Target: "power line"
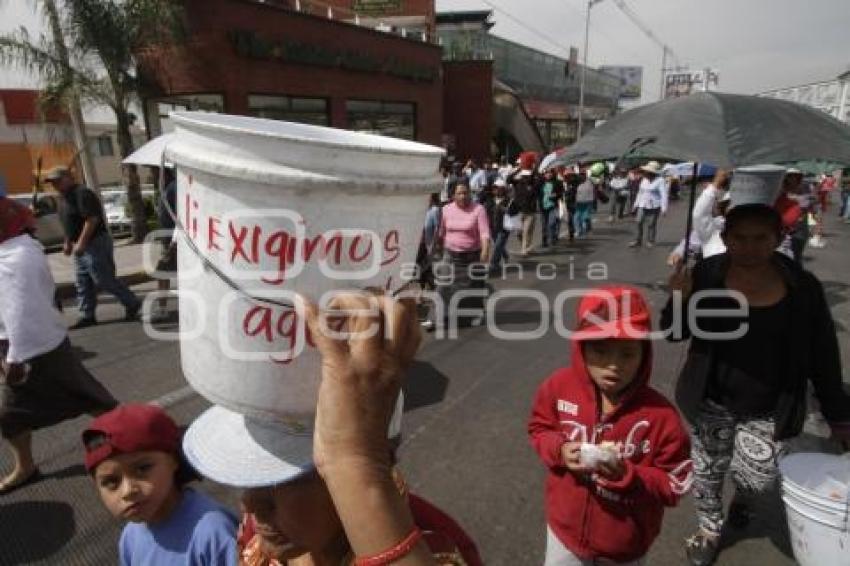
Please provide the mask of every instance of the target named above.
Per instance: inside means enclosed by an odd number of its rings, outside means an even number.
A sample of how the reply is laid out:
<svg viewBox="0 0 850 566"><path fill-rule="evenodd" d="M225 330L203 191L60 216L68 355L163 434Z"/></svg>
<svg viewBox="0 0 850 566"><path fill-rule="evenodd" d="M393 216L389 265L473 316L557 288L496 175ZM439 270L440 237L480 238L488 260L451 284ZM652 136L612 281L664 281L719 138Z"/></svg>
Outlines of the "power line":
<svg viewBox="0 0 850 566"><path fill-rule="evenodd" d="M562 43L543 32L536 29L494 3L488 0L481 0L487 5L506 16L516 24L544 39L565 53L569 54L569 48L562 45Z"/></svg>
<svg viewBox="0 0 850 566"><path fill-rule="evenodd" d="M651 28L641 20L634 10L627 5L624 0L613 0L618 9L631 20L633 24L637 27L648 37L660 47L665 50L672 58L678 67L680 64L679 56L673 51L671 47L658 38Z"/></svg>

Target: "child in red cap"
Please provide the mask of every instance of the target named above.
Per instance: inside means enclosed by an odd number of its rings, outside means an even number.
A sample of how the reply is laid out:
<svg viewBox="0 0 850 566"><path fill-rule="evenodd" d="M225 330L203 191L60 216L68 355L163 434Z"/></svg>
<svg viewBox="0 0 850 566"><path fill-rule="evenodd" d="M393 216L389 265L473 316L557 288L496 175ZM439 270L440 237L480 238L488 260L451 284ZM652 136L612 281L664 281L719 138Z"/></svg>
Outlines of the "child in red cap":
<svg viewBox="0 0 850 566"><path fill-rule="evenodd" d="M206 495L185 487L186 483L198 477L182 456L180 431L174 421L158 406L127 403L94 419L82 436L85 449L85 466L93 478L102 500L109 511L115 516L129 521L122 533L119 544L120 564L124 566L141 565L173 566L182 565L233 565L237 564L236 517Z"/></svg>
<svg viewBox="0 0 850 566"><path fill-rule="evenodd" d="M649 386L652 361L650 312L644 298L635 288L601 287L582 297L578 310L578 327L572 338L572 366L555 371L538 389L528 428L532 445L548 469L545 493L548 530L545 566L567 566L593 564L600 559L622 564L640 564L660 530L664 506L672 506L689 490L692 479L689 438L676 410L664 397Z"/></svg>

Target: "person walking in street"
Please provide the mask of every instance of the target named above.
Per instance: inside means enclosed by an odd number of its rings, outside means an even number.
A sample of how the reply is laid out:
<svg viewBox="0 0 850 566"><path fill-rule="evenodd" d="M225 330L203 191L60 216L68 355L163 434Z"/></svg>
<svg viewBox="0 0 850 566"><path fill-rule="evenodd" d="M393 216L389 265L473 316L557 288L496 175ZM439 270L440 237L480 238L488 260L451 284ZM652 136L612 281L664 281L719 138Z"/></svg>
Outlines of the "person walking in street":
<svg viewBox="0 0 850 566"><path fill-rule="evenodd" d="M577 191L581 183L581 177L571 169L565 169L562 174L564 189L564 201L566 208L566 221L568 229L569 241L573 242L575 238L576 228L575 220Z"/></svg>
<svg viewBox="0 0 850 566"><path fill-rule="evenodd" d="M636 239L628 245L632 247L640 247L644 241L644 228L647 224L646 247L653 247L656 240L658 217L667 213L668 199L665 180L660 176L660 164L656 161L652 161L640 168L644 177L640 184L639 190L635 199L634 208L637 213L637 228Z"/></svg>
<svg viewBox="0 0 850 566"><path fill-rule="evenodd" d="M520 256L526 257L534 250L532 241L539 200L533 172L534 160L533 154L524 154L521 158L520 170L511 178L513 193L512 197L519 209L521 217L522 229L520 234L521 244Z"/></svg>
<svg viewBox="0 0 850 566"><path fill-rule="evenodd" d="M65 237L63 253L74 257L77 293L79 302L80 318L70 329L80 329L97 324L96 313L98 287L116 296L125 309L125 320L136 320L142 305L141 300L117 277L113 254L113 243L108 231L102 204L96 194L89 188L75 182L69 170L64 167L57 167L48 172L46 179L63 197L61 216Z"/></svg>
<svg viewBox="0 0 850 566"><path fill-rule="evenodd" d="M546 248L557 243L560 230L560 220L558 217L559 200L563 197L563 185L561 181L556 178L554 170L548 169L544 174L539 186L539 192L541 201L542 223L542 247Z"/></svg>
<svg viewBox="0 0 850 566"><path fill-rule="evenodd" d="M589 566L595 564L640 565L660 531L665 506L674 506L689 490L693 476L688 435L675 407L649 385L652 370L651 317L647 303L637 289L620 286L607 286L589 291L579 302L577 327L571 338L571 367L556 370L537 390L528 427L531 443L547 470L545 503L547 531L545 566Z"/></svg>
<svg viewBox="0 0 850 566"><path fill-rule="evenodd" d="M843 391L840 354L835 326L820 280L777 250L783 230L780 214L768 204L753 203L735 206L727 213L723 236L727 251L697 263L692 273L680 266L670 278L671 295L662 314L661 327L672 341L691 339L690 348L676 387L677 404L692 426L692 456L695 468L694 495L699 530L685 542L690 563L699 566L714 564L725 523L740 529L750 522L752 500L769 490L778 476L777 463L785 452L787 441L800 434L807 416L808 382L812 383L823 414L835 437L847 451L850 438L850 397ZM738 312L742 315L718 317L705 314L688 323L693 313L690 297L709 290L713 294L699 301L701 313ZM729 471L736 490L727 518L723 512L723 485Z"/></svg>
<svg viewBox="0 0 850 566"><path fill-rule="evenodd" d="M628 178L625 171L618 167L614 172L612 178L609 183L611 200L611 209L609 219L610 223L624 218L629 197Z"/></svg>
<svg viewBox="0 0 850 566"><path fill-rule="evenodd" d="M573 222L576 232L576 237L581 238L585 237L591 229L591 219L593 207L596 197L596 186L588 172L576 190L576 194L575 211L573 217Z"/></svg>
<svg viewBox="0 0 850 566"><path fill-rule="evenodd" d="M8 198L0 197L0 433L12 452L12 470L0 480L0 495L8 493L38 479L40 474L32 455L32 432L84 414L99 414L113 408L118 402L82 365L70 346L67 330L58 311L54 307L55 286L43 247L33 236L34 221L30 210Z"/></svg>
<svg viewBox="0 0 850 566"><path fill-rule="evenodd" d="M782 218L783 230L783 238L780 245L786 249L797 263L802 266L804 251L810 236L808 217L813 208L814 199L803 182L803 175L801 171L792 167L786 171L782 183L782 191L776 202L776 207Z"/></svg>
<svg viewBox="0 0 850 566"><path fill-rule="evenodd" d="M731 179L730 172L718 168L712 183L707 186L696 200L693 211L693 229L696 233L698 241L702 243L701 253L703 258L707 258L725 251L725 246L722 241L721 234L724 223L724 217L721 211L729 202L728 198Z"/></svg>
<svg viewBox="0 0 850 566"><path fill-rule="evenodd" d="M509 261L509 255L506 248L510 234L509 230L505 229L504 223L505 215L509 213L509 208L511 204L507 196L506 185L504 180L497 178L493 187L493 207L490 218L491 234L493 241L493 251L490 263L490 274L494 273L498 271L504 261Z"/></svg>
<svg viewBox="0 0 850 566"><path fill-rule="evenodd" d="M434 309L434 317L439 316L441 310L443 320L435 320L435 327L440 324L444 329L453 315L449 310L453 294L458 290L473 289L483 289L484 279L474 272L477 264L489 265L491 242L490 226L484 206L472 202L469 187L459 183L455 190L455 201L442 209L440 228L438 232L436 248L443 252L443 262L437 266L436 277L438 292L442 300L442 309ZM460 309L478 308L483 312L483 297L469 297L456 306ZM451 276L449 281L445 281L443 270L447 267ZM473 323L481 321L478 316Z"/></svg>
<svg viewBox="0 0 850 566"><path fill-rule="evenodd" d="M177 276L177 242L174 236L175 222L172 214L176 214L177 187L175 174L173 168L166 167L163 176L165 184L157 206L160 233L158 237L161 248L160 256L155 269L162 276L157 280L158 292L162 294L157 301L157 307L150 320L154 324L170 321L171 316L167 309L168 294L171 284L171 278Z"/></svg>

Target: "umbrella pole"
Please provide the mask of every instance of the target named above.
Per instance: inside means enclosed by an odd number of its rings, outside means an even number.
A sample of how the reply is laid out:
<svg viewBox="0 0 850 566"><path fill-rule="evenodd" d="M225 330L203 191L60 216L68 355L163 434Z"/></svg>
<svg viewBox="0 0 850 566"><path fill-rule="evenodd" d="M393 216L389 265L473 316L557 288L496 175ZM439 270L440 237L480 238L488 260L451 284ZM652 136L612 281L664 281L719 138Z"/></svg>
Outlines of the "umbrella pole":
<svg viewBox="0 0 850 566"><path fill-rule="evenodd" d="M691 235L693 228L693 214L695 206L697 185L697 179L699 164L698 162L694 161L693 168L693 173L691 179L691 187L689 201L688 214L686 224L686 229L685 246L682 265L687 266L690 252Z"/></svg>

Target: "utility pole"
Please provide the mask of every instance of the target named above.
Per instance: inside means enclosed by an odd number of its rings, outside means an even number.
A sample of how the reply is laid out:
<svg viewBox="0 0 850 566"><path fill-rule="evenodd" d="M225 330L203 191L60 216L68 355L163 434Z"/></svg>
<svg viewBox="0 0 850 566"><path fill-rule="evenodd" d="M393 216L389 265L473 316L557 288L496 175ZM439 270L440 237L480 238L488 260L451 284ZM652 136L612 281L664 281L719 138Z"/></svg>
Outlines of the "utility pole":
<svg viewBox="0 0 850 566"><path fill-rule="evenodd" d="M86 185L99 193L99 185L94 164L89 149L79 96L72 86L68 107L71 120L74 138L82 167L82 174ZM58 9L54 0L43 0L45 9L59 60L62 67L62 71L66 78L71 74L70 59L64 40Z"/></svg>
<svg viewBox="0 0 850 566"><path fill-rule="evenodd" d="M662 52L661 75L661 82L659 94L659 100L664 100L665 96L666 84L667 57L668 49L665 44L662 47L663 54Z"/></svg>
<svg viewBox="0 0 850 566"><path fill-rule="evenodd" d="M583 122L586 76L586 72L588 61L589 29L591 10L593 6L604 0L588 0L584 41L583 62L580 77L579 107L578 112L578 122L576 139L581 138L583 131Z"/></svg>

